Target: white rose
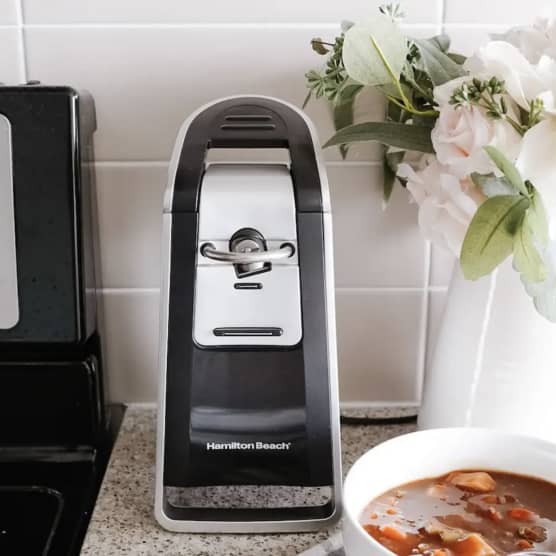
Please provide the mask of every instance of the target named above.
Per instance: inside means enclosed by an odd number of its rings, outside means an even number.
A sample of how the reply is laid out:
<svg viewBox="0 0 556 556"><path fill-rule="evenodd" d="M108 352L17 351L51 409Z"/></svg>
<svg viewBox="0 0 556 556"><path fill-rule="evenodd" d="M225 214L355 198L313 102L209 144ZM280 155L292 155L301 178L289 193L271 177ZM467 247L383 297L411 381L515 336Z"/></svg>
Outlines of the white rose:
<svg viewBox="0 0 556 556"><path fill-rule="evenodd" d="M417 171L407 164L400 164L397 175L407 180L407 188L416 202L419 206L419 213L418 218L420 227L426 238L441 246L449 249L455 256L459 257L463 241L470 222L477 208L477 203L465 192L459 179L453 175L432 156L427 156L424 161L426 167Z"/></svg>
<svg viewBox="0 0 556 556"><path fill-rule="evenodd" d="M521 150L517 159L516 165L523 179L530 181L539 192L543 201L549 222L549 230L551 239L556 241L556 168L555 157L556 135L556 119L549 118L536 125L525 133L522 141Z"/></svg>
<svg viewBox="0 0 556 556"><path fill-rule="evenodd" d="M448 167L450 172L461 178L468 176L473 172L477 172L485 174L493 172L496 168L484 150L484 146L494 146L504 152L506 156L513 159L517 154L520 140L520 136L506 120L496 120L487 116L485 109L475 106L467 106L455 107L449 104L449 100L455 89L465 82L469 82L472 78L468 77L457 79L435 88L434 94L440 113L431 135L432 140L438 160L441 164Z"/></svg>
<svg viewBox="0 0 556 556"><path fill-rule="evenodd" d="M503 34L493 34L492 39L507 42L515 46L525 57L531 64L537 64L543 54L556 59L556 21L548 18L538 18L532 26L521 26L515 27Z"/></svg>

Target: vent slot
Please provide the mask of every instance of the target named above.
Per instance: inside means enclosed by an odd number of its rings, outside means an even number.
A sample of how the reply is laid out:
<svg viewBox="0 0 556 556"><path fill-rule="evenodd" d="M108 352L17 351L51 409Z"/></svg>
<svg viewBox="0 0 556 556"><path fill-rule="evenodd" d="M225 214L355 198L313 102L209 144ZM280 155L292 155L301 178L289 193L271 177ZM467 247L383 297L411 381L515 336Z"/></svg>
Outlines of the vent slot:
<svg viewBox="0 0 556 556"><path fill-rule="evenodd" d="M240 121L249 122L267 122L272 121L272 117L268 115L244 114L239 114L237 115L229 115L225 117L225 121L229 121L242 122Z"/></svg>
<svg viewBox="0 0 556 556"><path fill-rule="evenodd" d="M272 131L276 129L275 124L255 123L237 123L235 124L224 124L220 126L221 130L226 131Z"/></svg>

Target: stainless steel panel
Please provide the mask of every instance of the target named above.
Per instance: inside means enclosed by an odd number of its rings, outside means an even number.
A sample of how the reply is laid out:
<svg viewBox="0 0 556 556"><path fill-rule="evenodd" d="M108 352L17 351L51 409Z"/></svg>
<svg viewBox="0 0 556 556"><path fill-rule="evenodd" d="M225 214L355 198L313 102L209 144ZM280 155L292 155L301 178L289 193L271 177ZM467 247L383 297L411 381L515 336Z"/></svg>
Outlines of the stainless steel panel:
<svg viewBox="0 0 556 556"><path fill-rule="evenodd" d="M13 178L11 128L9 120L4 116L0 114L0 329L9 329L15 326L19 320L19 306L17 272L15 225L14 200L14 185Z"/></svg>

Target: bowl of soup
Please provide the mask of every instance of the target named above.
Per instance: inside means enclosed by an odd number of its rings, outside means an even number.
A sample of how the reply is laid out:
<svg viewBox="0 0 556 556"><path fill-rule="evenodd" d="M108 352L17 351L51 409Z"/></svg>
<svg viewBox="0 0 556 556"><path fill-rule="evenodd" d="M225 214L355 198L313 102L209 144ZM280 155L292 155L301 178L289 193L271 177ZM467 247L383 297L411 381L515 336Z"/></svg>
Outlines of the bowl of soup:
<svg viewBox="0 0 556 556"><path fill-rule="evenodd" d="M423 431L400 436L380 444L366 453L353 465L345 480L343 497L344 505L343 535L346 556L501 556L520 551L556 551L556 444L520 435L475 428L449 428Z"/></svg>

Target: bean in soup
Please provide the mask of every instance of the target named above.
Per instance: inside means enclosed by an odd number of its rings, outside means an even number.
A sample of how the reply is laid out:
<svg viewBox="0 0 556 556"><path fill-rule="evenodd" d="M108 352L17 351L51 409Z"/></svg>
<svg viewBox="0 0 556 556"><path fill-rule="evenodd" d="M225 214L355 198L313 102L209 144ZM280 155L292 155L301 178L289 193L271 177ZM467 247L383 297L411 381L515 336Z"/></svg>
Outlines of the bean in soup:
<svg viewBox="0 0 556 556"><path fill-rule="evenodd" d="M540 479L502 472L468 471L455 471L445 476L413 482L387 492L372 501L365 509L360 519L365 530L381 544L399 556L504 556L513 552L527 550L556 551L556 485Z"/></svg>

